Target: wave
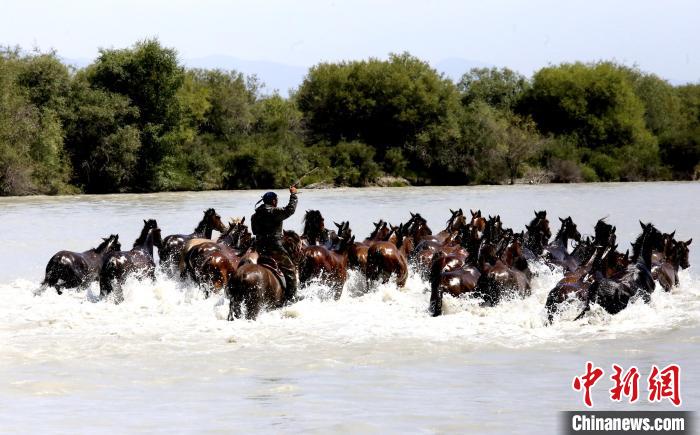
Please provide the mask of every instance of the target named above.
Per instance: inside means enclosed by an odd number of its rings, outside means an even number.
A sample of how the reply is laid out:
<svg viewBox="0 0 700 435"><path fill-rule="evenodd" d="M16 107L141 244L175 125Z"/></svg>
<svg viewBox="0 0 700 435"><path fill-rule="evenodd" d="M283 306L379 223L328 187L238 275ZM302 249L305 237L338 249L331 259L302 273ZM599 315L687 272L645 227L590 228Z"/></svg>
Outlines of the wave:
<svg viewBox="0 0 700 435"><path fill-rule="evenodd" d="M572 321L582 307L572 302L559 313L553 325L547 326L544 305L548 292L563 274L537 263L532 295L528 298L507 300L495 307L481 307L478 300L445 296L443 304L444 315L433 319L428 313L429 286L418 274L412 273L405 288L399 289L392 283L379 285L364 293L364 279L358 274L352 272L339 301L332 300L329 288L319 281L300 288L302 300L287 307L262 313L256 321L238 320L227 322L228 301L222 294L206 298L200 288L158 276L155 282L129 279L124 286L124 302L118 305L98 300L99 289L96 283L84 291L69 290L60 295L50 289L39 294L39 282L22 280L0 285L5 301L0 308L0 337L8 345L2 358L79 358L86 353L152 352L160 348L167 350L187 349L204 352L234 343L243 347L276 347L303 346L308 344L338 346L369 344L403 343L409 346L436 346L445 345L471 348L494 347L514 349L541 347L574 347L585 341L615 339L622 336L643 337L679 328L696 327L700 324L700 281L687 270L680 272L681 285L670 292L655 291L649 305L637 300L613 317L596 305L582 321Z"/></svg>

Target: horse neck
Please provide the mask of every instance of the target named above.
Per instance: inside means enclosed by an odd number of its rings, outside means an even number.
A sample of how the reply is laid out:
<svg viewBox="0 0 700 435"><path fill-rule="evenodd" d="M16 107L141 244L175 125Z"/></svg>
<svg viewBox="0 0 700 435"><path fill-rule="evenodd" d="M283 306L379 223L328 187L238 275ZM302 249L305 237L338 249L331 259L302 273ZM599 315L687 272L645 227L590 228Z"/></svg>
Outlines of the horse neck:
<svg viewBox="0 0 700 435"><path fill-rule="evenodd" d="M542 243L543 236L542 231L538 229L536 232L531 232L528 230L526 234L525 246L533 252L537 253L541 252L544 247Z"/></svg>
<svg viewBox="0 0 700 435"><path fill-rule="evenodd" d="M197 236L206 238L210 239L214 230L213 225L210 224L206 216L200 222L195 229L193 234Z"/></svg>
<svg viewBox="0 0 700 435"><path fill-rule="evenodd" d="M141 250L146 252L152 257L153 257L154 235L152 229L147 235L145 239L141 244L135 245L133 249L136 249Z"/></svg>
<svg viewBox="0 0 700 435"><path fill-rule="evenodd" d="M642 239L640 245L640 251L638 259L637 258L637 263L639 263L639 259L647 268L651 268L651 259L652 255L651 236L646 230L642 235Z"/></svg>
<svg viewBox="0 0 700 435"><path fill-rule="evenodd" d="M555 240L555 242L558 242L562 247L567 248L568 246L569 238L567 234L568 234L568 227L564 226L562 226L556 235Z"/></svg>

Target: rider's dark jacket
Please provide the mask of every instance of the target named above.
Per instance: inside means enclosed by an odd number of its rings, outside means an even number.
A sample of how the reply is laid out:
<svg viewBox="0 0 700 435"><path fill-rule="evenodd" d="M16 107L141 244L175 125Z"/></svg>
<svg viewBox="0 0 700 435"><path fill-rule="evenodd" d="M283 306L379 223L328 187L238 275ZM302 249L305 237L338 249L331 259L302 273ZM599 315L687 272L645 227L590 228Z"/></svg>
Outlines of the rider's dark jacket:
<svg viewBox="0 0 700 435"><path fill-rule="evenodd" d="M296 194L291 194L288 205L282 208L276 207L266 204L259 206L251 218L251 228L253 233L256 237L256 244L260 249L273 248L282 248L282 244L283 228L282 224L284 220L291 216L295 211L298 202Z"/></svg>

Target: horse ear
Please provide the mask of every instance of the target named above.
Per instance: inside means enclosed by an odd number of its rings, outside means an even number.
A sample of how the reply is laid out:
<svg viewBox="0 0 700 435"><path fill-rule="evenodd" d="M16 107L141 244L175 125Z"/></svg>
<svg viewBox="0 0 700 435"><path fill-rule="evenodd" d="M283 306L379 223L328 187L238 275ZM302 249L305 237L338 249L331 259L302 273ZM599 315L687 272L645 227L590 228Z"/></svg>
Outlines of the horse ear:
<svg viewBox="0 0 700 435"><path fill-rule="evenodd" d="M559 217L560 222L563 223L565 222L565 220Z"/></svg>
<svg viewBox="0 0 700 435"><path fill-rule="evenodd" d="M451 208L449 210L452 215L456 214L455 213L455 210L454 212Z"/></svg>
<svg viewBox="0 0 700 435"><path fill-rule="evenodd" d="M616 226L613 226L611 232L611 233L615 233L616 231Z"/></svg>
<svg viewBox="0 0 700 435"><path fill-rule="evenodd" d="M688 240L685 244L687 246L689 246L692 242L692 238Z"/></svg>
<svg viewBox="0 0 700 435"><path fill-rule="evenodd" d="M646 228L645 224L640 220L639 222L641 226L641 227L644 231Z"/></svg>
<svg viewBox="0 0 700 435"><path fill-rule="evenodd" d="M673 239L675 236L676 230L675 230L670 234L670 238Z"/></svg>

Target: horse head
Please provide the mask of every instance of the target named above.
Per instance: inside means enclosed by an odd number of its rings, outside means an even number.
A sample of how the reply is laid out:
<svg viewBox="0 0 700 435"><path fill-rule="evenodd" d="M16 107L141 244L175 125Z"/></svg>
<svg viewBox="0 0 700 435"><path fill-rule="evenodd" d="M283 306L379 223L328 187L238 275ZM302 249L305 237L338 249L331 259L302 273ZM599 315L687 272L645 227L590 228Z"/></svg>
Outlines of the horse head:
<svg viewBox="0 0 700 435"><path fill-rule="evenodd" d="M94 251L101 253L106 253L116 251L121 251L121 246L118 234L113 234L108 237L102 239L103 241Z"/></svg>
<svg viewBox="0 0 700 435"><path fill-rule="evenodd" d="M575 240L576 242L580 242L581 238L581 235L571 217L570 216L565 219L559 218L561 224L561 228L557 234L556 239L562 238Z"/></svg>
<svg viewBox="0 0 700 435"><path fill-rule="evenodd" d="M682 269L686 269L690 267L689 260L689 250L688 246L692 243L692 238L685 242L681 241L676 241L672 253L673 258Z"/></svg>

